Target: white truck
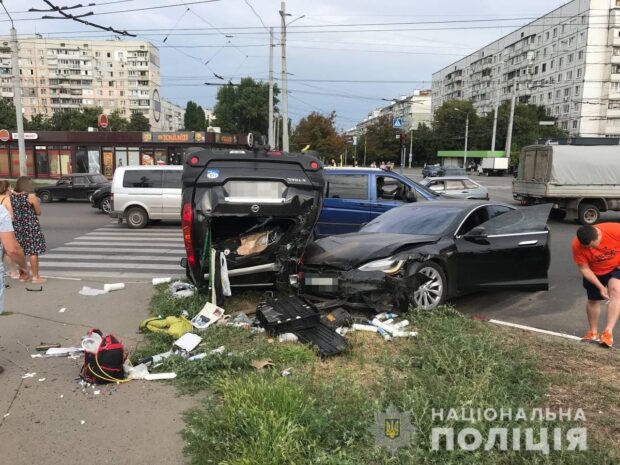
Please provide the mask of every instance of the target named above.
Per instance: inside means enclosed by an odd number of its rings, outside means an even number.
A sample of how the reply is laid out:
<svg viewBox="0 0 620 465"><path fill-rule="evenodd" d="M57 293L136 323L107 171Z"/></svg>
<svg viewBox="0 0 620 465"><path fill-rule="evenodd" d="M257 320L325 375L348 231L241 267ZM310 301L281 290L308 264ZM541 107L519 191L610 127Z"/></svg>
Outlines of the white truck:
<svg viewBox="0 0 620 465"><path fill-rule="evenodd" d="M509 157L492 157L490 158L482 158L481 165L481 169L477 170L479 175L493 176L497 175L502 177L508 169L509 165Z"/></svg>
<svg viewBox="0 0 620 465"><path fill-rule="evenodd" d="M578 220L581 224L588 225L594 224L599 220L601 211L620 211L620 146L533 145L523 148L520 154L518 172L513 182L513 197L524 205L539 203L554 203L552 214L556 219L566 218Z"/></svg>

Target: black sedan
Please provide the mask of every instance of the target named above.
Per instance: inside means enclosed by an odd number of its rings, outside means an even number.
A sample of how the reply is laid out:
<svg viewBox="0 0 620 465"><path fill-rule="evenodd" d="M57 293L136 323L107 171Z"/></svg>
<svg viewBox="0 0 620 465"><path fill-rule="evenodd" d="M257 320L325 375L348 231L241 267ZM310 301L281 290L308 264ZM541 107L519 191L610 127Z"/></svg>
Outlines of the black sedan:
<svg viewBox="0 0 620 465"><path fill-rule="evenodd" d="M316 300L331 300L344 302L347 306L369 307L379 311L394 309L404 310L410 305L429 310L458 295L485 290L508 289L536 291L548 289L547 272L550 264L548 219L550 205L542 205L521 209L515 209L507 205L482 201L442 201L410 204L388 211L365 226L357 233L326 237L310 244L305 252L303 273L292 279L298 282L302 293Z"/></svg>
<svg viewBox="0 0 620 465"><path fill-rule="evenodd" d="M40 198L42 203L48 203L54 200L59 200L63 201L69 199L90 200L92 194L98 189L110 184L109 180L101 174L72 174L62 176L55 185L46 186L40 187L35 190L36 195Z"/></svg>
<svg viewBox="0 0 620 465"><path fill-rule="evenodd" d="M112 199L111 186L112 185L108 184L96 190L91 196L91 206L100 210L105 214L109 214L112 209Z"/></svg>

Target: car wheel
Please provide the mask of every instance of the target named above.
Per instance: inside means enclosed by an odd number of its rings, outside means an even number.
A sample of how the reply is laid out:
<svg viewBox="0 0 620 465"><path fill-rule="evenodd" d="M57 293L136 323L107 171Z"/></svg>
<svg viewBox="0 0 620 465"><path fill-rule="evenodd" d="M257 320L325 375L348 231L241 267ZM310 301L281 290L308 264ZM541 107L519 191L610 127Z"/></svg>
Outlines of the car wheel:
<svg viewBox="0 0 620 465"><path fill-rule="evenodd" d="M48 191L42 191L39 193L39 197L42 203L49 203L51 202L53 198L51 193Z"/></svg>
<svg viewBox="0 0 620 465"><path fill-rule="evenodd" d="M600 215L600 210L595 205L586 203L579 204L578 213L578 218L579 222L583 225L592 225L599 221Z"/></svg>
<svg viewBox="0 0 620 465"><path fill-rule="evenodd" d="M106 214L110 213L112 209L112 200L110 196L106 196L101 202L100 207L102 212Z"/></svg>
<svg viewBox="0 0 620 465"><path fill-rule="evenodd" d="M414 291L412 300L416 308L427 310L431 310L443 304L445 301L447 293L447 282L445 274L442 268L437 264L433 262L426 262L420 266L416 273L419 273L429 278L429 281L423 284Z"/></svg>
<svg viewBox="0 0 620 465"><path fill-rule="evenodd" d="M92 202L92 200L93 192L89 192L87 195L88 200L91 204Z"/></svg>
<svg viewBox="0 0 620 465"><path fill-rule="evenodd" d="M567 215L567 214L566 210L556 209L558 208L553 208L550 212L549 216L551 219L560 221L564 219Z"/></svg>
<svg viewBox="0 0 620 465"><path fill-rule="evenodd" d="M134 229L141 229L146 227L148 223L148 216L146 212L143 208L139 207L133 207L128 209L125 215L125 219L129 228Z"/></svg>

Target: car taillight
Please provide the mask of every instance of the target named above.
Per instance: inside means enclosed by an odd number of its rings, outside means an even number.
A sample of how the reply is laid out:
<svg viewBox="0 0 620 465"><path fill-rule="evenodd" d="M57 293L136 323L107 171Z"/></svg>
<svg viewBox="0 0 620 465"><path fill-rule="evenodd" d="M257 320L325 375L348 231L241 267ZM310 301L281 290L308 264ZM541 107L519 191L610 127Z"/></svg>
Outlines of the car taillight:
<svg viewBox="0 0 620 465"><path fill-rule="evenodd" d="M319 166L320 165L316 162L314 161L310 163L310 168L313 170L318 170Z"/></svg>
<svg viewBox="0 0 620 465"><path fill-rule="evenodd" d="M189 266L193 268L196 264L196 258L193 245L192 231L193 215L193 209L191 203L187 203L183 205L182 212L182 226L184 243L186 251L187 259Z"/></svg>

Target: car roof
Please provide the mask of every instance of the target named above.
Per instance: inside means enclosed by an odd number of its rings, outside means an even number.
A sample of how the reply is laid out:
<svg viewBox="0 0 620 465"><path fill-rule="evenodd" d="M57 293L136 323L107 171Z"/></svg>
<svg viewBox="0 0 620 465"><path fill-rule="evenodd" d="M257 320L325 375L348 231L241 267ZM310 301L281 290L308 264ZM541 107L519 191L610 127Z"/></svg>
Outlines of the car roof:
<svg viewBox="0 0 620 465"><path fill-rule="evenodd" d="M452 208L456 207L462 209L463 211L475 208L480 206L493 205L505 206L513 209L516 207L500 202L481 200L460 200L441 199L431 202L417 202L403 205L403 206L397 208Z"/></svg>
<svg viewBox="0 0 620 465"><path fill-rule="evenodd" d="M124 170L122 171L134 170L138 171L145 170L183 170L183 165L142 165L140 166L125 166L117 167L115 171Z"/></svg>
<svg viewBox="0 0 620 465"><path fill-rule="evenodd" d="M431 180L469 180L473 182L477 182L466 176L461 176L456 175L452 176L448 176L434 177L428 177L424 179Z"/></svg>
<svg viewBox="0 0 620 465"><path fill-rule="evenodd" d="M324 170L327 171L346 171L348 170L358 172L387 172L387 170L383 170L379 168L361 167L325 167Z"/></svg>

